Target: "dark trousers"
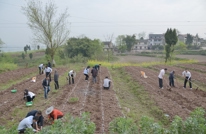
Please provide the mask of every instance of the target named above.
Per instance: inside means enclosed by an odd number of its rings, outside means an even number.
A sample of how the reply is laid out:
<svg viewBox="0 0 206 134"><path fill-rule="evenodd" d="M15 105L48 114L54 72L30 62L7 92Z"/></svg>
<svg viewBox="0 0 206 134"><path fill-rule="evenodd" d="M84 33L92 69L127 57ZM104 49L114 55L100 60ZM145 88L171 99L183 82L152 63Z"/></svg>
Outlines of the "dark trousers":
<svg viewBox="0 0 206 134"><path fill-rule="evenodd" d="M39 68L39 74L41 75L42 74L42 70L40 66Z"/></svg>
<svg viewBox="0 0 206 134"><path fill-rule="evenodd" d="M74 78L72 74L71 77L69 75L69 84L71 84L71 80L73 85L74 83Z"/></svg>
<svg viewBox="0 0 206 134"><path fill-rule="evenodd" d="M19 134L23 134L26 129L17 130L19 131Z"/></svg>
<svg viewBox="0 0 206 134"><path fill-rule="evenodd" d="M163 79L159 78L159 87L162 88L163 86Z"/></svg>
<svg viewBox="0 0 206 134"><path fill-rule="evenodd" d="M34 95L32 98L29 96L27 96L27 102L34 101L32 100L36 97Z"/></svg>
<svg viewBox="0 0 206 134"><path fill-rule="evenodd" d="M46 72L46 78L48 75L51 82L51 73L50 72Z"/></svg>
<svg viewBox="0 0 206 134"><path fill-rule="evenodd" d="M62 115L58 115L57 118L58 119L62 118L63 116ZM54 117L51 116L51 117L54 121Z"/></svg>
<svg viewBox="0 0 206 134"><path fill-rule="evenodd" d="M174 87L174 78L169 78L169 85Z"/></svg>
<svg viewBox="0 0 206 134"><path fill-rule="evenodd" d="M89 77L88 74L83 74L86 76L85 79L86 80L88 80Z"/></svg>
<svg viewBox="0 0 206 134"><path fill-rule="evenodd" d="M188 77L185 77L184 86L184 88L186 88L187 80L188 82ZM192 88L191 77L189 80L189 84L190 88Z"/></svg>
<svg viewBox="0 0 206 134"><path fill-rule="evenodd" d="M109 83L109 87L102 87L105 89L109 89L110 87L110 81Z"/></svg>
<svg viewBox="0 0 206 134"><path fill-rule="evenodd" d="M55 83L54 82L55 86L55 89L59 89L59 85L58 81L54 81Z"/></svg>

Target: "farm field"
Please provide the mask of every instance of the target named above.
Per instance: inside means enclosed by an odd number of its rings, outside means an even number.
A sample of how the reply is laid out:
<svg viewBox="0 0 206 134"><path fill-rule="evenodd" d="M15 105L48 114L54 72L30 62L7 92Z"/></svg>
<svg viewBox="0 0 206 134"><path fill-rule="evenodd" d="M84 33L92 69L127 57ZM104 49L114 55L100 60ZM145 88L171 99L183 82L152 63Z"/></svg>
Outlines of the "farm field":
<svg viewBox="0 0 206 134"><path fill-rule="evenodd" d="M96 133L108 133L109 121L110 123L113 119L122 115L118 102L115 96L115 92L112 90L102 90L102 82L105 77L109 75L108 68L102 67L98 75L98 82L94 85L91 77L88 82L84 80L84 76L82 72L83 67L77 74L75 80L75 84L69 85L65 78L68 72L68 68L64 67L56 68L58 71L64 82L63 83L58 91L51 87L51 91L49 93L49 97L46 101L43 96L43 89L41 84L43 79L45 78L45 75L36 75L37 79L37 83L31 83L30 80L32 79L28 79L16 84L9 88L0 92L0 104L1 110L0 108L1 118L0 125L10 126L17 123L23 119L29 111L35 109L39 109L43 111L43 115L46 117L44 112L48 107L53 106L58 109L60 109L64 114L69 113L74 116L80 116L84 112L89 112L91 119L96 125ZM35 93L36 95L33 107L26 107L23 98L23 93L26 88ZM11 93L10 90L14 87L18 90L17 93ZM25 71L30 71L30 69L25 69L23 70L17 70L16 72L22 73ZM78 102L69 102L73 98L78 98ZM45 121L45 125L49 125L46 123Z"/></svg>
<svg viewBox="0 0 206 134"><path fill-rule="evenodd" d="M125 71L137 82L141 84L148 93L150 95L151 99L155 101L156 104L167 116L168 114L171 120L176 114L184 119L189 116L190 112L194 110L195 108L200 107L206 109L206 92L202 90L206 90L205 82L206 73L201 73L197 70L202 71L200 70L206 66L203 66L194 64L188 65L184 64L186 65L170 66L160 65L147 68L135 67L125 67ZM164 84L164 89L159 89L158 84L158 78L159 70L163 68L168 68L167 74L171 72L173 70L175 70L176 74L175 74L178 80L179 81L175 83L177 87L178 88L172 88L171 91L166 89L169 82L168 79L168 75L166 75L163 82ZM189 90L188 84L186 89L183 89L183 79L181 76L183 69L178 66L184 67L187 66L188 68L192 66L195 67L195 70L191 70L193 86L193 90ZM141 78L140 75L140 71L145 71L148 78ZM195 89L197 89L197 85L199 86L198 90Z"/></svg>
<svg viewBox="0 0 206 134"><path fill-rule="evenodd" d="M105 133L109 133L109 123L118 117L129 117L133 119L137 125L143 116L147 116L155 119L155 121L160 122L165 125L172 121L176 115L177 115L184 119L189 118L190 113L198 107L206 108L206 62L183 63L173 65L159 64L162 59L140 56L121 56L119 63L124 63L114 68L111 66L104 66L103 63L97 78L97 83L93 85L91 74L88 82L84 80L85 77L82 73L83 69L82 64L73 66L72 65L54 68L53 70L57 69L60 76L60 89L55 91L53 80L51 83L51 90L49 93L48 99L44 99L43 94L42 81L45 77L45 75L38 75L38 68L34 67L28 68L22 68L6 72L0 73L0 80L1 84L0 93L0 112L2 116L0 118L0 126L11 127L9 126L17 125L25 116L30 110L38 109L43 111L43 116L46 117L45 111L48 107L53 106L66 114L69 113L73 116L80 117L83 112L89 112L91 121L95 123L96 127L95 134ZM183 83L183 77L181 76L182 72L187 67L192 74L193 90L189 90L188 85L186 89L182 89ZM26 107L23 98L24 89L28 89L36 94L34 105L30 107ZM158 78L159 70L163 68L169 68L165 76L164 85L164 90L158 88ZM175 83L177 87L167 91L168 79L168 74L173 70L175 70L176 79ZM68 85L68 81L66 79L69 70L74 69L74 67L77 72L75 79L75 84ZM111 90L103 90L102 87L103 79L108 76L112 81ZM145 62L149 63L157 60L157 63L146 67L141 66L137 63ZM140 71L145 71L148 78L140 78ZM34 83L30 82L32 76L37 76L37 82ZM14 88L17 89L17 93L11 93L10 90ZM46 118L45 118L45 126L49 125ZM132 64L136 66L127 66Z"/></svg>

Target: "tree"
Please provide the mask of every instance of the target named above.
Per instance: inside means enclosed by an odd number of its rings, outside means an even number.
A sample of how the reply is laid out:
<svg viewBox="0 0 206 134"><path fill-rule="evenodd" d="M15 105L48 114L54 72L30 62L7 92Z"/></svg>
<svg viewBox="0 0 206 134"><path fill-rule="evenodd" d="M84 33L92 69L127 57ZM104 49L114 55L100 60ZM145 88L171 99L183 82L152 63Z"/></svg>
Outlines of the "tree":
<svg viewBox="0 0 206 134"><path fill-rule="evenodd" d="M23 52L21 56L22 56L22 59L25 59L25 55L26 56Z"/></svg>
<svg viewBox="0 0 206 134"><path fill-rule="evenodd" d="M137 41L136 40L136 36L135 35L129 36L131 35L126 35L126 37L124 39L125 42L127 47L127 51L129 51L130 53L131 49Z"/></svg>
<svg viewBox="0 0 206 134"><path fill-rule="evenodd" d="M40 46L38 44L37 47L38 51L40 48Z"/></svg>
<svg viewBox="0 0 206 134"><path fill-rule="evenodd" d="M4 43L0 38L0 49ZM1 49L0 51L1 53Z"/></svg>
<svg viewBox="0 0 206 134"><path fill-rule="evenodd" d="M33 54L31 53L29 53L29 56L31 60L33 58Z"/></svg>
<svg viewBox="0 0 206 134"><path fill-rule="evenodd" d="M125 36L123 35L119 35L116 39L116 45L118 49L119 52L124 53L127 49L127 48L126 44L124 40Z"/></svg>
<svg viewBox="0 0 206 134"><path fill-rule="evenodd" d="M187 49L187 45L183 42L179 42L177 43L179 44L175 45L174 50L180 51L180 52L188 50Z"/></svg>
<svg viewBox="0 0 206 134"><path fill-rule="evenodd" d="M25 46L24 45L24 50L27 55L27 49L29 49Z"/></svg>
<svg viewBox="0 0 206 134"><path fill-rule="evenodd" d="M70 58L72 58L76 56L81 55L84 57L91 58L95 58L99 56L103 50L103 46L101 45L100 41L96 39L92 40L86 37L82 37L84 38L70 38L67 42L67 44L65 48L65 54Z"/></svg>
<svg viewBox="0 0 206 134"><path fill-rule="evenodd" d="M174 45L176 45L177 41L178 41L176 29L173 29L172 31L171 27L169 30L168 28L165 34L165 40L166 44L165 49L166 53L165 62L167 62L169 60L171 62L172 55L174 51Z"/></svg>
<svg viewBox="0 0 206 134"><path fill-rule="evenodd" d="M186 40L186 44L189 45L191 45L193 41L193 39L192 35L188 34L187 35Z"/></svg>
<svg viewBox="0 0 206 134"><path fill-rule="evenodd" d="M146 35L146 32L142 32L138 34L138 39L143 38L144 39Z"/></svg>
<svg viewBox="0 0 206 134"><path fill-rule="evenodd" d="M67 21L68 16L67 9L62 13L57 16L57 8L54 3L51 2L47 3L43 8L43 4L39 1L34 0L30 0L29 2L28 0L27 6L23 7L22 9L28 20L28 24L31 29L33 30L34 34L35 41L44 44L49 48L50 48L50 52L49 54L53 62L54 62L54 59L55 53L59 47L65 43L66 43L67 38L68 40L69 31L67 27L68 22Z"/></svg>

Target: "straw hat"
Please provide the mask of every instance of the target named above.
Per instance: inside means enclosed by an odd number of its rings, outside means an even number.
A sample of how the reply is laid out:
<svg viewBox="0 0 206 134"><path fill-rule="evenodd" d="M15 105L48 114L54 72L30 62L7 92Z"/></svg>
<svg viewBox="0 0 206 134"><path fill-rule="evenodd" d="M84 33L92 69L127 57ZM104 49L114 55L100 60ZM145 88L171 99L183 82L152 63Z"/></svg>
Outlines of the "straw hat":
<svg viewBox="0 0 206 134"><path fill-rule="evenodd" d="M55 108L52 106L50 107L45 111L46 115L50 114L53 110Z"/></svg>

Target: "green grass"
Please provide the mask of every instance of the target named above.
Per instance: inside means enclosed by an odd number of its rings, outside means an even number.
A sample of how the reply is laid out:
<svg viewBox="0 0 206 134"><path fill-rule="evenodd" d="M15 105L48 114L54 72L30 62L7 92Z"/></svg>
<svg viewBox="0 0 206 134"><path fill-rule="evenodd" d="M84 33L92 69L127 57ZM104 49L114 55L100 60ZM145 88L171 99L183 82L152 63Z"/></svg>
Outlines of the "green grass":
<svg viewBox="0 0 206 134"><path fill-rule="evenodd" d="M110 69L113 78L114 88L114 89L119 99L120 104L122 107L124 114L128 117L130 117L136 121L138 121L140 120L142 116L147 116L155 118L155 120L160 122L166 125L170 122L169 121L164 115L163 111L158 108L155 104L153 100L152 101L148 94L144 89L144 88L131 78L131 76L126 73L125 72L124 68L119 68L117 69ZM129 113L127 109L131 109Z"/></svg>
<svg viewBox="0 0 206 134"><path fill-rule="evenodd" d="M79 101L79 98L77 97L73 97L69 98L68 102L71 103L75 103Z"/></svg>
<svg viewBox="0 0 206 134"><path fill-rule="evenodd" d="M1 63L0 68L0 74L2 72L14 70L18 68L17 64L11 63Z"/></svg>

